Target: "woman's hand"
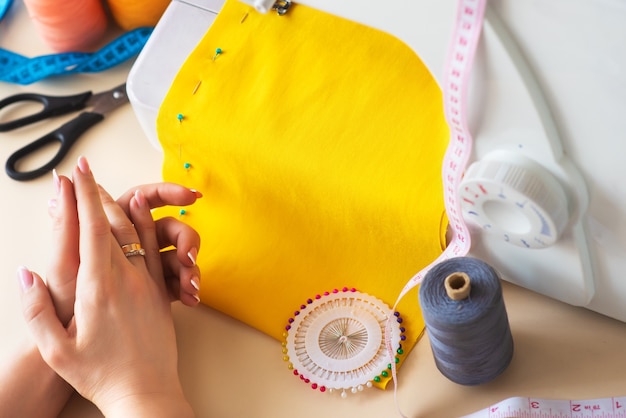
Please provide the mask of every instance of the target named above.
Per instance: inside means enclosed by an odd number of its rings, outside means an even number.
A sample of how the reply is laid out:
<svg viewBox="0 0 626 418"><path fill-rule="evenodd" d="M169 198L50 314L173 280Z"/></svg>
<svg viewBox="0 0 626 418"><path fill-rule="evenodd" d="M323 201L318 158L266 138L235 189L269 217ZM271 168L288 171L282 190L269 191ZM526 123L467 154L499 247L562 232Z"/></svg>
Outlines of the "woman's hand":
<svg viewBox="0 0 626 418"><path fill-rule="evenodd" d="M78 269L78 221L73 184L68 178L53 172L53 179L56 195L49 203L49 214L52 220L53 241L57 244L53 249L47 275L47 284L59 318L65 324L73 316L76 281ZM196 306L199 301L200 272L195 263L200 246L200 237L194 229L176 219L167 217L156 221L156 233L160 249L166 249L161 252L162 273L154 270L156 263L151 264L151 274L164 277L171 301L178 300L189 306ZM101 198L107 214L118 217L122 216L130 217L130 204L136 194L140 193L144 195L148 205L152 209L168 205L175 206L185 206L193 204L197 198L203 197L201 193L173 183L156 183L139 186L126 192L114 202L112 198L104 189L100 188ZM119 209L114 208L116 202Z"/></svg>
<svg viewBox="0 0 626 418"><path fill-rule="evenodd" d="M109 221L100 199L100 193L85 159L81 158L73 174L77 219L77 224L71 225L78 230L79 238L77 248L69 255L73 269L77 265L76 297L74 315L66 327L57 315L51 293L38 275L22 268L20 275L24 315L44 360L82 395L91 400L108 416L194 416L183 396L178 377L176 344L167 291L162 277L153 277L150 273L160 261L159 247L147 200L140 191L129 202L131 219L116 218ZM146 256L125 257L121 245L140 242L146 248ZM66 239L75 234L70 227ZM71 270L57 270L64 274Z"/></svg>
<svg viewBox="0 0 626 418"><path fill-rule="evenodd" d="M171 300L179 300L186 305L195 306L199 301L198 295L200 283L200 273L196 264L196 260L200 246L200 236L195 230L177 219L170 217L166 217L155 221L156 232L161 258L162 271L170 296ZM131 203L138 193L142 194L146 199L148 206L152 209L164 206L186 206L192 204L203 195L199 192L174 183L154 183L140 186L123 194L116 202L128 218L131 214ZM101 196L107 215L112 216L117 211L111 204L114 200L102 189ZM156 263L149 263L151 273L157 274L152 270L156 267ZM118 213L114 216L124 216Z"/></svg>
<svg viewBox="0 0 626 418"><path fill-rule="evenodd" d="M1 368L0 383L6 388L0 392L0 415L32 417L57 417L74 389L45 364L37 348L30 342L20 346L10 361ZM56 244L52 247L46 282L58 317L62 324L68 324L73 315L78 269L80 259L78 251L79 234L78 217L74 187L70 179L53 172L55 195L49 202L49 211L52 221L52 241ZM159 265L152 262L150 272L155 277L164 277L170 296L170 300L181 300L184 304L192 306L197 304L197 295L200 276L194 261L200 244L199 234L176 219L156 221L157 237L161 249L173 245L177 250L162 251L161 255L162 273L156 270ZM107 213L116 213L118 219L128 219L131 215L131 200L143 193L150 207L155 208L165 205L184 206L192 204L197 198L202 197L200 193L172 183L160 183L140 186L127 192L116 201L121 207L115 209L112 199L105 191L101 196ZM19 275L33 275L29 271L21 269ZM33 381L40 382L36 387L31 386ZM118 225L117 220L111 224ZM150 228L152 223L146 223Z"/></svg>

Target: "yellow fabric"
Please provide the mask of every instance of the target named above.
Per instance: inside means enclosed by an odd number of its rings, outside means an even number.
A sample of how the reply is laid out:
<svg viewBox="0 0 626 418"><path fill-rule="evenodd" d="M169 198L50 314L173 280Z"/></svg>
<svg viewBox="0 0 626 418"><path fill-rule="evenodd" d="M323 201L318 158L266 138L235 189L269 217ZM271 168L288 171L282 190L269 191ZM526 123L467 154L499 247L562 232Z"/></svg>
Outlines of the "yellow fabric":
<svg viewBox="0 0 626 418"><path fill-rule="evenodd" d="M202 272L201 301L280 340L288 318L311 296L345 286L376 296L391 307L408 279L441 253L446 225L442 192L441 163L448 140L448 129L443 116L441 90L416 54L400 41L379 31L295 3L285 16L258 14L236 0L228 0L212 26L182 67L160 110L157 126L164 153L163 178L200 190L205 196L179 216L177 207L158 214L179 217L201 232L202 245L198 262ZM424 328L415 289L398 305L407 329L406 354L413 347Z"/></svg>

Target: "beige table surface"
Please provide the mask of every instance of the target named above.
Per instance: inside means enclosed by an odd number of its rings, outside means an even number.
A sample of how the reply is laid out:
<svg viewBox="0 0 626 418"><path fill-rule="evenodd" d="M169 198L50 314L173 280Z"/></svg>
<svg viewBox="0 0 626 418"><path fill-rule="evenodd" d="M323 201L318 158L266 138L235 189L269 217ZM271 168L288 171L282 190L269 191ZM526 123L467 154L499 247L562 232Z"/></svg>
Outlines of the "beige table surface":
<svg viewBox="0 0 626 418"><path fill-rule="evenodd" d="M511 366L495 381L479 387L463 387L449 381L436 370L427 337L423 339L409 356L400 374L398 401L403 412L411 417L452 417L470 413L510 396L527 396L562 399L583 399L626 395L626 324L586 310L566 305L509 284L504 284L505 298L515 343L515 353ZM396 417L393 392L373 389L347 399L314 391L297 381L285 367L278 342L207 307L189 308L174 304L180 358L180 371L185 392L200 417ZM40 272L45 272L51 246L47 201L53 194L51 175L25 183L13 181L2 172L0 176L1 203L0 215L0 357L4 358L27 334L20 312L16 275L17 265L23 265ZM112 114L85 135L58 168L60 173L69 174L78 156L87 156L98 179L112 194L118 195L135 184L159 181L161 154L149 144L141 130L129 105ZM106 89L124 81L130 67L129 63L103 73L59 78L24 87L0 83L0 96L25 91L65 94L91 89ZM0 46L31 56L50 52L38 38L19 0L8 17L0 25ZM0 159L3 163L14 150L49 130L48 124L0 135ZM96 408L78 397L73 397L62 417L100 417Z"/></svg>

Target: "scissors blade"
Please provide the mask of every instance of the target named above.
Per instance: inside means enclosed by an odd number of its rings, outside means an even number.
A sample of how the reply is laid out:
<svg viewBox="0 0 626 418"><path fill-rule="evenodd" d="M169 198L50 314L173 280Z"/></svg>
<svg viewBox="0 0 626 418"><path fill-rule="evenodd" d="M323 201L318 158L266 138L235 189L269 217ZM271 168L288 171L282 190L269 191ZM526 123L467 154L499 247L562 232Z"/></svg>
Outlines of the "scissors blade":
<svg viewBox="0 0 626 418"><path fill-rule="evenodd" d="M113 110L122 105L128 103L128 97L126 91L126 82L112 89L95 94L90 99L86 106L92 107L91 112L103 115Z"/></svg>

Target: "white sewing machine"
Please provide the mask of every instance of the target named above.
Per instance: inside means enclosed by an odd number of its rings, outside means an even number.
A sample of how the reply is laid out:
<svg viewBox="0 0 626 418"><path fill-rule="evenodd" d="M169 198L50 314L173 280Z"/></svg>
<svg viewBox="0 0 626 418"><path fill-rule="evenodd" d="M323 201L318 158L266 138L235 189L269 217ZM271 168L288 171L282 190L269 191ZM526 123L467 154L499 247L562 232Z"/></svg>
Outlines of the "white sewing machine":
<svg viewBox="0 0 626 418"><path fill-rule="evenodd" d="M626 40L626 3L615 0L548 0L540 2L492 1L489 6L472 82L470 126L475 140L472 160L459 193L474 203L465 205L463 214L472 228L472 253L497 268L506 280L573 305L582 306L626 322L626 192L624 157L626 152L626 56L623 51ZM216 17L224 0L173 0L134 66L128 80L129 97L140 122L151 142L159 148L155 127L157 111L179 67ZM403 40L421 57L436 79L440 81L456 8L455 0L385 0L302 0L303 4L381 29ZM271 9L274 0L244 0L264 13ZM277 5L284 8L288 2L280 1Z"/></svg>

